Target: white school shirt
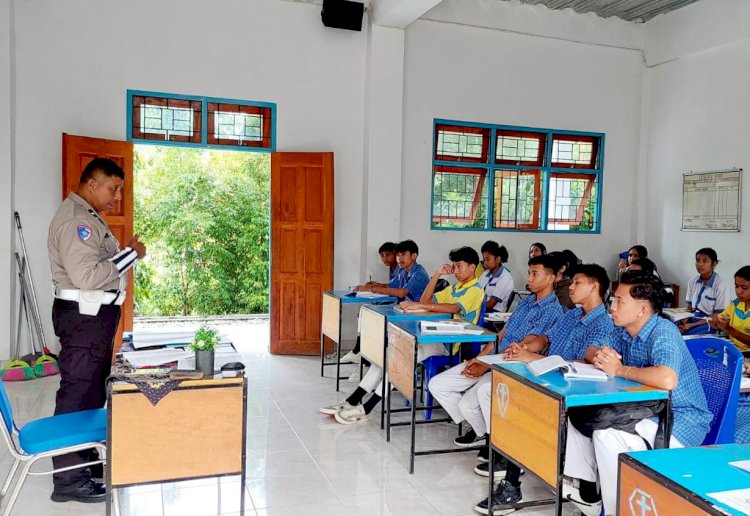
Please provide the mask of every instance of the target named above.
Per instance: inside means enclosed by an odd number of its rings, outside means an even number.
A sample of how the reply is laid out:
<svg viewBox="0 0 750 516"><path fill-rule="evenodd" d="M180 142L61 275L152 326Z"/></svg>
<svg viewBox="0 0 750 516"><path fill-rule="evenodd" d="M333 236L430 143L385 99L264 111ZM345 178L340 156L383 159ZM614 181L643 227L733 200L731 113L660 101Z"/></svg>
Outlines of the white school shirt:
<svg viewBox="0 0 750 516"><path fill-rule="evenodd" d="M485 293L485 300L495 299L497 303L492 310L487 310L487 312L506 312L508 307L508 301L514 288L513 279L509 270L502 265L494 275L488 269L481 275L478 281L479 286L482 287Z"/></svg>
<svg viewBox="0 0 750 516"><path fill-rule="evenodd" d="M700 275L695 276L690 279L687 287L686 302L691 304L693 310L698 310L707 315L723 311L732 301L732 294L729 288L721 279L717 273L713 273L712 277L704 284L700 279Z"/></svg>

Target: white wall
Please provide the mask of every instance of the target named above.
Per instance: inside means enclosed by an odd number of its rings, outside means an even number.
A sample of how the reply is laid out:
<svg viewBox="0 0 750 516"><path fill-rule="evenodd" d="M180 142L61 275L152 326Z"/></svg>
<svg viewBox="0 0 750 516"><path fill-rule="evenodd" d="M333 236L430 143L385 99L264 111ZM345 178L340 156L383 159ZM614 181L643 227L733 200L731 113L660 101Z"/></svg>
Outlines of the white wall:
<svg viewBox="0 0 750 516"><path fill-rule="evenodd" d="M544 242L549 250L569 248L587 262L598 262L612 270L616 263L615 254L634 239L635 213L631 208L636 189L639 135L642 65L639 51L532 36L514 32L473 28L457 24L419 20L407 28L406 39L401 237L414 239L420 246L421 261L430 268L447 260L447 251L460 245L470 245L478 249L485 240L493 239L505 245L510 251L510 266L517 284L523 285L529 244L538 240ZM602 232L598 235L430 230L432 124L434 118L606 133ZM564 16L558 20L553 17L536 22L550 25L550 29L560 34ZM536 30L543 32L547 26L536 26ZM604 21L591 18L592 25Z"/></svg>
<svg viewBox="0 0 750 516"><path fill-rule="evenodd" d="M361 197L362 185L365 56L367 33L327 29L320 22L320 5L269 0L163 0L103 1L96 0L16 2L17 118L15 203L24 220L25 233L48 335L53 335L49 318L51 308L50 275L46 252L46 227L60 204L61 132L115 139L125 139L127 88L276 102L278 106L278 151L334 151L336 204L335 284L353 284L360 276L361 211L356 203L345 205L342 200ZM7 70L7 44L1 39L0 71ZM0 87L0 114L9 99L4 83ZM7 358L7 344L0 339L0 358ZM0 128L0 143L5 153L9 147L2 140L8 129ZM0 278L7 276L7 267L0 263ZM5 333L6 310L0 328ZM0 238L6 228L0 224Z"/></svg>
<svg viewBox="0 0 750 516"><path fill-rule="evenodd" d="M705 0L655 19L645 24L647 62L669 62L649 68L646 74L650 108L647 121L649 132L645 175L649 185L639 204L648 221L645 244L659 265L660 273L686 287L688 279L695 274L694 255L699 248L709 246L717 251L721 262L717 270L731 285L733 273L741 266L750 263L750 241L747 237L750 221L750 189L747 184L750 161L750 129L748 125L750 102L747 86L750 82L750 2L738 0ZM682 202L682 173L744 167L743 208L740 233L684 232L680 231Z"/></svg>

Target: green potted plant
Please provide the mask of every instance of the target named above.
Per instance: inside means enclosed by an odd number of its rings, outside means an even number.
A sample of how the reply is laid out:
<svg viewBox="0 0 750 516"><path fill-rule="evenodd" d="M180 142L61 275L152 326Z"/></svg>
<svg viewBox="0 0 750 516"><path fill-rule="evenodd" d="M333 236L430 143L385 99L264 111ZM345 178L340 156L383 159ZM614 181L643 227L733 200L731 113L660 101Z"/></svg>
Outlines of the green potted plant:
<svg viewBox="0 0 750 516"><path fill-rule="evenodd" d="M190 345L190 349L195 353L196 370L202 372L204 377L213 377L214 371L214 354L216 346L220 343L220 338L217 331L208 327L203 327L196 331L193 340Z"/></svg>

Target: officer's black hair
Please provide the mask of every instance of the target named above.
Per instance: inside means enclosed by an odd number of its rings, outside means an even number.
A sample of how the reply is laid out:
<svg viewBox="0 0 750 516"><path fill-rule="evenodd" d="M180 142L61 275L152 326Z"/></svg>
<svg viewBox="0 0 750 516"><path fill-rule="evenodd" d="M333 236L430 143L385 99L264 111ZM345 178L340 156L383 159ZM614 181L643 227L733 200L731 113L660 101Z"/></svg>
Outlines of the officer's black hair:
<svg viewBox="0 0 750 516"><path fill-rule="evenodd" d="M597 264L582 264L575 267L574 274L581 274L598 283L599 287L599 293L602 299L604 299L610 283L606 270Z"/></svg>
<svg viewBox="0 0 750 516"><path fill-rule="evenodd" d="M392 242L385 242L379 247L378 251L379 255L381 253L388 252L395 253L396 251L396 244Z"/></svg>
<svg viewBox="0 0 750 516"><path fill-rule="evenodd" d="M648 301L655 313L661 315L662 313L663 301L665 297L664 286L661 280L655 276L644 271L628 271L623 273L620 279L620 285L628 285L630 288L630 295L635 299Z"/></svg>
<svg viewBox="0 0 750 516"><path fill-rule="evenodd" d="M410 240L405 240L397 243L395 247L396 253L401 253L408 252L412 254L418 254L419 250L417 245L414 241L409 239Z"/></svg>
<svg viewBox="0 0 750 516"><path fill-rule="evenodd" d="M451 250L449 254L449 260L452 262L457 262L462 261L468 264L478 265L479 261L479 255L473 248L466 246Z"/></svg>
<svg viewBox="0 0 750 516"><path fill-rule="evenodd" d="M79 184L82 184L93 178L96 172L98 171L108 177L115 176L123 180L125 179L125 174L122 168L112 160L107 158L96 158L87 164L82 173L80 179Z"/></svg>
<svg viewBox="0 0 750 516"><path fill-rule="evenodd" d="M537 256L529 259L528 264L529 266L536 265L542 265L544 269L548 270L551 274L556 275L561 267L561 262L553 255L546 254L544 255Z"/></svg>

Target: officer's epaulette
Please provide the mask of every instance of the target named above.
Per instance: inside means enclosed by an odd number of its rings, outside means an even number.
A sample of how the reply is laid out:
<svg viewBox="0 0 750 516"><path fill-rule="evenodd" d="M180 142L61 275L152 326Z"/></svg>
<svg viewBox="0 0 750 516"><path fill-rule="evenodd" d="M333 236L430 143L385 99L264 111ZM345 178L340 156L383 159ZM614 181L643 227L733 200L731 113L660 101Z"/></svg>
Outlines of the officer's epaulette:
<svg viewBox="0 0 750 516"><path fill-rule="evenodd" d="M104 222L96 211L90 208L87 208L88 212L97 219L106 227L107 227L106 223Z"/></svg>

